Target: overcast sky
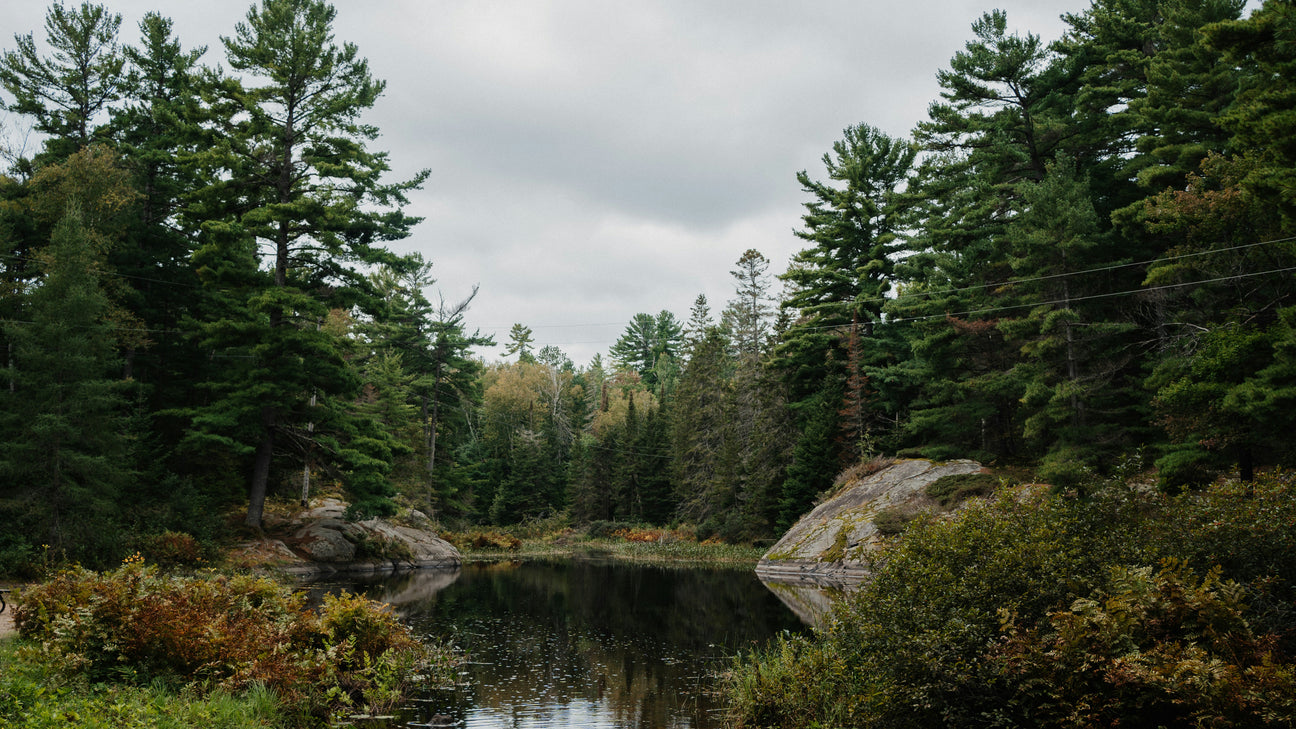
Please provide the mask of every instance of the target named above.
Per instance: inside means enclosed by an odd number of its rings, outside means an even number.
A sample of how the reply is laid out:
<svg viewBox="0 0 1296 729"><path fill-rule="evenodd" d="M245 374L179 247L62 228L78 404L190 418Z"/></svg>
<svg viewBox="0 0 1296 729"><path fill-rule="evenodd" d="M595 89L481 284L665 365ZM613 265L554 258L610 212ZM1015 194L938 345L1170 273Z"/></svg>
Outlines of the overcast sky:
<svg viewBox="0 0 1296 729"><path fill-rule="evenodd" d="M457 300L481 284L467 321L504 343L515 321L532 328L537 345L556 344L582 366L597 352L606 353L634 313L668 309L684 320L697 294L705 294L716 313L733 294L732 265L748 247L771 259L770 273L781 273L801 243L794 235L806 197L794 178L799 169L822 178L821 158L848 125L866 122L894 136L906 136L938 93L934 75L969 38L972 21L994 6L1006 10L1011 27L1053 40L1063 31L1059 14L1085 9L1088 0L729 1L489 0L338 0L336 40L356 42L375 76L388 82L386 93L365 119L383 132L375 147L390 152L396 179L428 167L432 175L406 211L425 218L395 250L418 250L431 262L446 300ZM104 4L123 15L123 41L136 43L138 21L148 9L170 16L183 46L208 45L207 64L225 63L219 35L232 35L249 2L116 0ZM0 29L43 37L43 2L3 2ZM489 360L501 358L502 346L481 352ZM10 133L20 120L3 118ZM0 42L13 49L10 32Z"/></svg>

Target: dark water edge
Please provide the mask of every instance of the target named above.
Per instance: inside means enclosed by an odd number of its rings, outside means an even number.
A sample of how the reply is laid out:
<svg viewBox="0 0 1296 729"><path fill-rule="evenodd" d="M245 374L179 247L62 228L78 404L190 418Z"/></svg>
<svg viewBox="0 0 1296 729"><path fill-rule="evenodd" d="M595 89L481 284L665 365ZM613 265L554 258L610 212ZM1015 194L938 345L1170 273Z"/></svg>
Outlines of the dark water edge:
<svg viewBox="0 0 1296 729"><path fill-rule="evenodd" d="M597 560L538 560L464 565L460 570L429 570L316 585L318 590L348 589L387 603L421 635L434 640L450 640L467 655L460 688L424 691L385 726L442 725L481 729L499 727L631 727L642 729L722 726L715 680L733 655L761 644L782 631L805 631L808 627L748 570L696 567L649 566Z"/></svg>

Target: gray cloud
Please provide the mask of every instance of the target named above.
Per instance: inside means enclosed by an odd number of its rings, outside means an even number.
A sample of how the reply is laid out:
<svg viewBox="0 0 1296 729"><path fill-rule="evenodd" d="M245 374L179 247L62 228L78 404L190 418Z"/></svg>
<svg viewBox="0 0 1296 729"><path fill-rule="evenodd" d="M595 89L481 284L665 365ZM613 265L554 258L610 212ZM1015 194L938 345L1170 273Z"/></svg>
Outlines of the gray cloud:
<svg viewBox="0 0 1296 729"><path fill-rule="evenodd" d="M608 348L634 312L670 309L683 319L697 293L705 293L717 312L732 293L731 266L747 247L762 250L778 273L800 243L794 236L804 198L794 178L797 171L821 172L820 158L848 125L865 121L894 135L906 135L938 93L934 75L970 37L969 24L985 10L1002 6L1014 26L1053 39L1061 32L1060 13L1085 8L1084 0L914 1L903 3L661 0L611 3L600 0L379 0L338 2L337 39L355 42L388 89L367 120L383 132L377 146L390 152L396 177L432 169L426 188L412 196L409 212L427 218L398 250L419 250L432 260L446 299L459 299L477 282L482 290L468 317L473 326L496 327L501 342L514 321L534 327L538 343L558 343L579 363ZM247 4L125 1L108 5L124 15L124 37L133 43L139 18L151 8L170 16L184 45L209 45L208 63L220 62L219 34L229 35L246 13ZM37 3L7 3L0 11L0 27L41 35L44 9Z"/></svg>

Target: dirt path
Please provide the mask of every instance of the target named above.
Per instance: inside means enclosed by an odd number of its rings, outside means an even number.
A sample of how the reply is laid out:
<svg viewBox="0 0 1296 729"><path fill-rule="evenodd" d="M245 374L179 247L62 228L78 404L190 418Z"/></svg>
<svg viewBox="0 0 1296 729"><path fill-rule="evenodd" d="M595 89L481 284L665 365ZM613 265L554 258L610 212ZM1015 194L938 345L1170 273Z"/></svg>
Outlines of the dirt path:
<svg viewBox="0 0 1296 729"><path fill-rule="evenodd" d="M12 617L13 604L11 598L13 593L6 593L4 597L7 607L3 612L0 612L0 639L6 638L16 633Z"/></svg>

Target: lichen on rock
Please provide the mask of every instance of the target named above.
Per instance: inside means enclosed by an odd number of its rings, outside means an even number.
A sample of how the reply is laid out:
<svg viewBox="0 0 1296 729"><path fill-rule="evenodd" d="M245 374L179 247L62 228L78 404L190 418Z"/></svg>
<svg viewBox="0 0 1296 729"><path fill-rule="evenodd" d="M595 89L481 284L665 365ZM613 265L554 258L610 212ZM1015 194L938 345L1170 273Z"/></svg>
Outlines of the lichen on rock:
<svg viewBox="0 0 1296 729"><path fill-rule="evenodd" d="M842 486L837 493L804 516L766 553L757 566L757 573L763 578L774 580L850 583L867 577L866 557L892 530L878 517L902 512L909 515L940 508L936 501L926 493L926 487L944 476L985 473L982 465L968 459L941 463L924 460L901 460L885 468Z"/></svg>

